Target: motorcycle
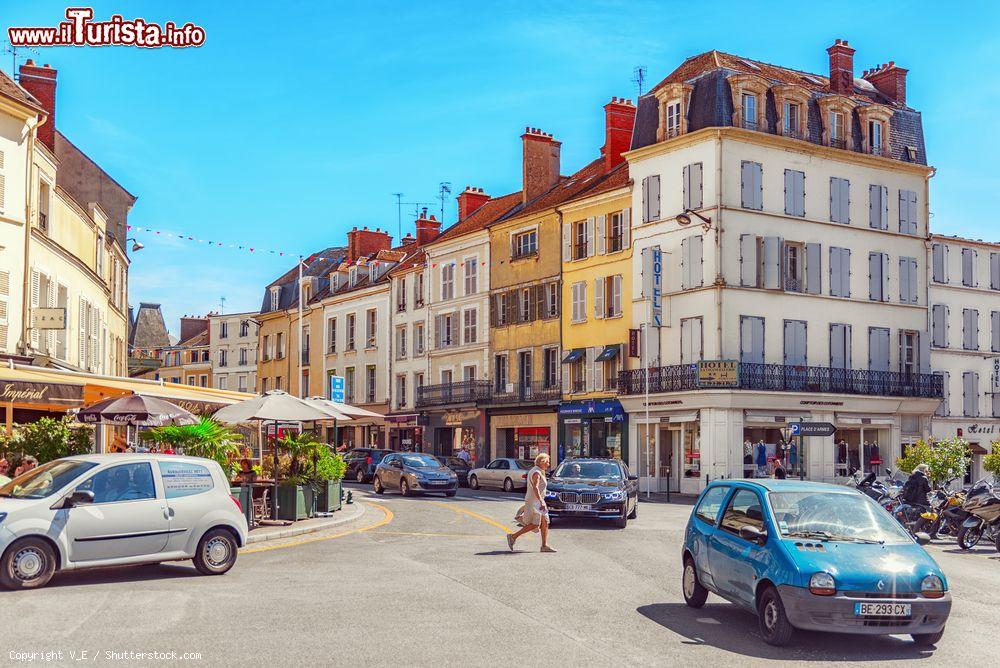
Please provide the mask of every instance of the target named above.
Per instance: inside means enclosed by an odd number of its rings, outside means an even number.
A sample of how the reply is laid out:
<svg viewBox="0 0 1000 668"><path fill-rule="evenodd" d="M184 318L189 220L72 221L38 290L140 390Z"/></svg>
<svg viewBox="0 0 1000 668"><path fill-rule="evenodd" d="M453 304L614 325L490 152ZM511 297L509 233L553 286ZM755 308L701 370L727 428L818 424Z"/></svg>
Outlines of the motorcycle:
<svg viewBox="0 0 1000 668"><path fill-rule="evenodd" d="M963 521L957 537L958 545L963 549L970 549L976 545L984 538L995 543L996 548L1000 552L1000 498L989 481L981 480L968 491L962 509L970 515Z"/></svg>
<svg viewBox="0 0 1000 668"><path fill-rule="evenodd" d="M961 509L966 495L961 489L951 492L945 491L956 479L948 480L941 488L933 490L929 495L930 510L938 516L933 520L923 519L920 526L915 530L925 532L932 536L942 535L947 536L956 536L961 528L962 523L969 515Z"/></svg>
<svg viewBox="0 0 1000 668"><path fill-rule="evenodd" d="M926 533L928 527L936 523L938 519L938 513L934 511L928 506L916 505L903 502L892 514L897 520L911 535L915 536L919 533Z"/></svg>

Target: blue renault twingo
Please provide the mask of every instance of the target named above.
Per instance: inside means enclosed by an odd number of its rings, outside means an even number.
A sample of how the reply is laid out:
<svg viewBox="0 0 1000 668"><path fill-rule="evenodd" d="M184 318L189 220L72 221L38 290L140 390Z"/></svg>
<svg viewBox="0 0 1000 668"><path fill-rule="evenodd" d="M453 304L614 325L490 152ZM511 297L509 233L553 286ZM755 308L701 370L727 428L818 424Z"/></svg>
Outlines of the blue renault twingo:
<svg viewBox="0 0 1000 668"><path fill-rule="evenodd" d="M710 591L757 614L761 634L766 642L780 647L790 642L794 629L864 634L909 634L919 645L933 645L941 639L951 608L951 598L943 572L925 550L876 502L854 489L828 484L786 480L721 480L710 483L698 499L688 522L684 539L682 589L687 605L697 608L703 606Z"/></svg>

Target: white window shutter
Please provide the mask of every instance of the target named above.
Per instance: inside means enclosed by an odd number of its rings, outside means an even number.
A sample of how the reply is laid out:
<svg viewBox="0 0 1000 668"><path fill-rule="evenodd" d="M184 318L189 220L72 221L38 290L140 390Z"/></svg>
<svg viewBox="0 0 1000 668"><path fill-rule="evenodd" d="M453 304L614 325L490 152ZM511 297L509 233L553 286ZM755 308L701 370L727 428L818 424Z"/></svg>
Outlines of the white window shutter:
<svg viewBox="0 0 1000 668"><path fill-rule="evenodd" d="M606 232L607 216L603 214L596 217L596 241L595 246L597 254L602 255L606 253Z"/></svg>
<svg viewBox="0 0 1000 668"><path fill-rule="evenodd" d="M53 307L57 306L56 297L56 282L50 278L47 282L46 307ZM54 355L56 339L56 330L48 330L46 333L47 355Z"/></svg>
<svg viewBox="0 0 1000 668"><path fill-rule="evenodd" d="M781 257L782 239L779 237L765 237L763 241L764 259L764 268L763 287L769 289L780 289L781 285Z"/></svg>
<svg viewBox="0 0 1000 668"><path fill-rule="evenodd" d="M821 244L817 243L806 243L806 289L809 294L821 294L822 273L821 258Z"/></svg>
<svg viewBox="0 0 1000 668"><path fill-rule="evenodd" d="M682 239L681 244L681 290L691 288L689 252L691 237Z"/></svg>
<svg viewBox="0 0 1000 668"><path fill-rule="evenodd" d="M703 275L704 275L703 268L704 257L703 252L703 237L699 235L692 238L692 242L689 247L692 256L691 259L692 285L694 287L702 286L704 282Z"/></svg>
<svg viewBox="0 0 1000 668"><path fill-rule="evenodd" d="M660 175L651 176L651 190L650 194L651 204L651 212L652 220L657 220L661 218L660 195Z"/></svg>
<svg viewBox="0 0 1000 668"><path fill-rule="evenodd" d="M562 235L563 249L563 261L568 263L572 259L571 236L571 223L564 223Z"/></svg>
<svg viewBox="0 0 1000 668"><path fill-rule="evenodd" d="M40 290L40 277L37 271L32 269L30 273L30 303L31 311L28 315L29 323L31 327L30 341L33 349L37 349L39 344L39 339L38 330L35 326L34 322L36 311L39 306Z"/></svg>
<svg viewBox="0 0 1000 668"><path fill-rule="evenodd" d="M757 250L757 236L750 234L742 234L740 237L740 285L746 287L757 287L757 269L758 265Z"/></svg>
<svg viewBox="0 0 1000 668"><path fill-rule="evenodd" d="M596 356L594 347L587 347L586 352L585 366L586 372L586 390L588 393L594 391L595 385L595 360Z"/></svg>
<svg viewBox="0 0 1000 668"><path fill-rule="evenodd" d="M882 269L881 276L882 284L881 301L889 301L889 256L885 253L881 253L881 260Z"/></svg>
<svg viewBox="0 0 1000 668"><path fill-rule="evenodd" d="M589 257L593 255L595 250L596 245L594 239L596 224L596 218L592 216L587 218L585 229L585 257Z"/></svg>
<svg viewBox="0 0 1000 668"><path fill-rule="evenodd" d="M682 169L682 205L683 209L692 209L691 202L692 197L691 190L691 175L692 165L685 165Z"/></svg>
<svg viewBox="0 0 1000 668"><path fill-rule="evenodd" d="M649 187L650 177L646 177L642 180L641 191L642 217L642 223L648 222L650 220L649 211Z"/></svg>
<svg viewBox="0 0 1000 668"><path fill-rule="evenodd" d="M629 248L631 244L631 214L630 216L631 209L627 207L621 211L622 219L623 249Z"/></svg>
<svg viewBox="0 0 1000 668"><path fill-rule="evenodd" d="M603 319L606 313L605 296L605 277L597 277L594 282L595 286L595 317L599 319Z"/></svg>
<svg viewBox="0 0 1000 668"><path fill-rule="evenodd" d="M87 318L86 301L82 298L79 299L78 318L78 366L83 369L86 369L87 349L86 322Z"/></svg>

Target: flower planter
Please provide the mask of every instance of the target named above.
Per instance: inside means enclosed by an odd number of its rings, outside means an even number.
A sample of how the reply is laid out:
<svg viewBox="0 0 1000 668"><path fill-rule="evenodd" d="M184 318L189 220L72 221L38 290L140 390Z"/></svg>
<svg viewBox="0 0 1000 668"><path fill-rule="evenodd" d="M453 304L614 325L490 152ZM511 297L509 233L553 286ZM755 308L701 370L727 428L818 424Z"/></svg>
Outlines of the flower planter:
<svg viewBox="0 0 1000 668"><path fill-rule="evenodd" d="M341 480L331 480L320 483L319 491L317 497L317 512L333 512L341 509Z"/></svg>
<svg viewBox="0 0 1000 668"><path fill-rule="evenodd" d="M239 501L244 515L247 519L248 525L252 525L253 512L252 503L252 488L248 486L230 486L230 494Z"/></svg>
<svg viewBox="0 0 1000 668"><path fill-rule="evenodd" d="M277 495L278 508L277 519L297 521L308 518L308 512L311 506L311 499L312 493L309 489L309 503L307 506L306 491L306 487L299 485L279 485Z"/></svg>

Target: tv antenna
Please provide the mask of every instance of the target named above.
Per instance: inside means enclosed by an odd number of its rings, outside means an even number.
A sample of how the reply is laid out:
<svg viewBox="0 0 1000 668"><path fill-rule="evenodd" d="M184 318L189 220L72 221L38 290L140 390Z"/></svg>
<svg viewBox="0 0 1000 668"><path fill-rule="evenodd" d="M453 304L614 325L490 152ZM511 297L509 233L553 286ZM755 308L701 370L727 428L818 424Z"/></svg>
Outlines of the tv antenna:
<svg viewBox="0 0 1000 668"><path fill-rule="evenodd" d="M451 193L451 186L450 182L441 182L439 185L439 191L438 198L440 201L440 221L443 226L444 223L444 212L445 202L447 198Z"/></svg>
<svg viewBox="0 0 1000 668"><path fill-rule="evenodd" d="M225 303L226 299L223 295L220 298L220 314L223 314L225 311Z"/></svg>
<svg viewBox="0 0 1000 668"><path fill-rule="evenodd" d="M414 206L413 214L414 218L419 217L419 207L432 205L434 203L422 202L406 202L402 200L405 194L397 192L393 194L397 201L398 239L402 241L401 223L402 215L402 208L404 205L409 206Z"/></svg>
<svg viewBox="0 0 1000 668"><path fill-rule="evenodd" d="M28 46L17 46L8 41L4 42L4 52L12 56L12 76L17 80L19 80L18 66L18 59L22 51L26 51L37 56L41 55L40 51L34 47Z"/></svg>
<svg viewBox="0 0 1000 668"><path fill-rule="evenodd" d="M643 94L647 77L647 67L643 65L637 65L633 70L632 82L636 85L638 92L638 97L641 97Z"/></svg>

